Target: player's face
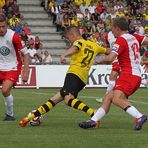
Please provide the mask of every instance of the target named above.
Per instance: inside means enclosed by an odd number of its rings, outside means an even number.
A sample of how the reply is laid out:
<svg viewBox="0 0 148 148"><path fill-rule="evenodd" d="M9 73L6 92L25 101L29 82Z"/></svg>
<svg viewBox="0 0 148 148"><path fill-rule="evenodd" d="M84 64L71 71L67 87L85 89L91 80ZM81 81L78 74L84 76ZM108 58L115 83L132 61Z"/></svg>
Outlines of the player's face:
<svg viewBox="0 0 148 148"><path fill-rule="evenodd" d="M6 22L0 22L0 36L4 36L5 35L7 30L7 26Z"/></svg>
<svg viewBox="0 0 148 148"><path fill-rule="evenodd" d="M68 33L66 37L72 44L74 42L74 38L73 34L69 33Z"/></svg>
<svg viewBox="0 0 148 148"><path fill-rule="evenodd" d="M114 35L116 39L118 36L118 28L113 26L112 27L112 32Z"/></svg>

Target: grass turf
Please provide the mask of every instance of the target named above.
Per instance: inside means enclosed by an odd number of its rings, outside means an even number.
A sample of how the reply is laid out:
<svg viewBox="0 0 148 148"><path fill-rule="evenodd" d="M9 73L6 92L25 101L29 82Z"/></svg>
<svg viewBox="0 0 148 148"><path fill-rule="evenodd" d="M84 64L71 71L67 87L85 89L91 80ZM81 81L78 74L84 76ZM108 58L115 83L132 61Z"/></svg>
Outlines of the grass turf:
<svg viewBox="0 0 148 148"><path fill-rule="evenodd" d="M57 105L57 106L44 116L43 122L40 126L34 127L27 126L23 128L19 127L18 122L31 111L35 109L46 102L46 100L58 91L57 89L14 89L13 93L15 100L15 113L16 121L10 122L2 121L4 117L5 111L4 103L2 95L0 101L1 106L0 111L0 148L64 148L136 148L148 148L148 124L146 123L141 131L134 131L133 128L134 128L133 119L120 109L113 105L111 108L110 112L101 122L101 126L97 129L93 129L85 130L78 127L78 122L85 121L90 118L84 113L71 108L66 106L63 102ZM102 105L98 103L94 100L99 96L101 97L105 93L105 89L85 89L80 93L78 98L87 104L91 107L96 108ZM134 95L129 98L138 109L142 112L148 115L148 89L139 89Z"/></svg>

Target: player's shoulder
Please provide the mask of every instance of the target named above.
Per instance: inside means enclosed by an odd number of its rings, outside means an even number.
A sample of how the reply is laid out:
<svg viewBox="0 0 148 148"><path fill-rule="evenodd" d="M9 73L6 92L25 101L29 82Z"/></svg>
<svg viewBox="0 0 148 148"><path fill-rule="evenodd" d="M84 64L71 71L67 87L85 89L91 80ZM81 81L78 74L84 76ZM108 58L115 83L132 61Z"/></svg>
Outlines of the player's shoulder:
<svg viewBox="0 0 148 148"><path fill-rule="evenodd" d="M128 36L120 36L116 39L115 44L122 44L126 41L127 37Z"/></svg>
<svg viewBox="0 0 148 148"><path fill-rule="evenodd" d="M14 34L16 32L11 29L7 29L7 33L10 34Z"/></svg>
<svg viewBox="0 0 148 148"><path fill-rule="evenodd" d="M7 38L12 38L14 36L15 32L13 30L9 29L8 28L6 34Z"/></svg>
<svg viewBox="0 0 148 148"><path fill-rule="evenodd" d="M80 40L75 40L73 44L74 45L79 45L77 44L82 45L83 41L82 39L78 39Z"/></svg>

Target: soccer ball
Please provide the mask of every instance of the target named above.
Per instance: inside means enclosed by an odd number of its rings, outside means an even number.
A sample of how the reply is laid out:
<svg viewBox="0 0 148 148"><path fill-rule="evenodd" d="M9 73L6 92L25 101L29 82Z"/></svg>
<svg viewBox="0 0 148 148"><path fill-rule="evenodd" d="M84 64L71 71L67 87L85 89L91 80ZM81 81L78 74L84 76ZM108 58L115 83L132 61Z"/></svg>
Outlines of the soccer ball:
<svg viewBox="0 0 148 148"><path fill-rule="evenodd" d="M42 115L37 117L36 117L33 119L29 121L29 125L32 126L37 126L41 124L43 120L43 116ZM28 115L32 115L31 114L36 112L36 110L31 111Z"/></svg>

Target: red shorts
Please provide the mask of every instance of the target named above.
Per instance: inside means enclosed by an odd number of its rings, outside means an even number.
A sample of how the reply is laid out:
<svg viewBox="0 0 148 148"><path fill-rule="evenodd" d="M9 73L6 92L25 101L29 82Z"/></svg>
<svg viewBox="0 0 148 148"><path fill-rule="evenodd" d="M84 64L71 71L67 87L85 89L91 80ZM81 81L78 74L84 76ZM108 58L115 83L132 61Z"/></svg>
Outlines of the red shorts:
<svg viewBox="0 0 148 148"><path fill-rule="evenodd" d="M120 69L119 62L116 62L112 63L112 71L118 71L116 72L120 73Z"/></svg>
<svg viewBox="0 0 148 148"><path fill-rule="evenodd" d="M12 70L8 71L0 71L0 82L4 81L5 80L9 80L13 82L13 84L17 84L16 83L21 72L21 70Z"/></svg>
<svg viewBox="0 0 148 148"><path fill-rule="evenodd" d="M113 89L114 90L120 90L126 94L128 96L132 95L140 86L141 82L141 77L137 76L135 76L127 74L120 74L117 80L116 79L116 83Z"/></svg>

